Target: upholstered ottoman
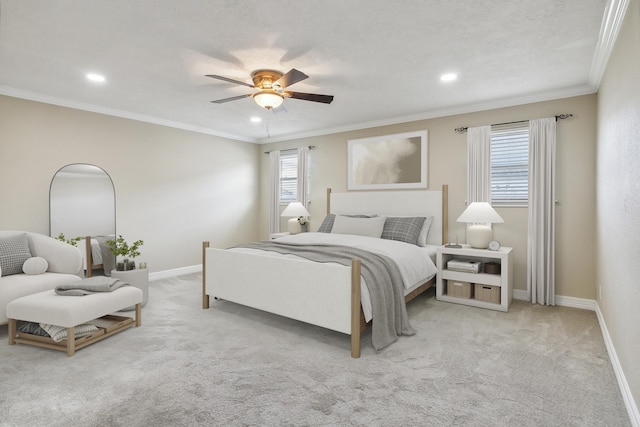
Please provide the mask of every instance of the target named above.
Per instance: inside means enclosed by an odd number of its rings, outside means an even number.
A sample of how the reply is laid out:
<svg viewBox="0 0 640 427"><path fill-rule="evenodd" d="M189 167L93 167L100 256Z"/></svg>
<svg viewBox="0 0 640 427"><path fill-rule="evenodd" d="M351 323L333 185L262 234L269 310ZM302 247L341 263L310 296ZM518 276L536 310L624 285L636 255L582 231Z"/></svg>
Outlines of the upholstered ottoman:
<svg viewBox="0 0 640 427"><path fill-rule="evenodd" d="M132 286L123 286L111 292L102 292L81 296L64 296L56 294L54 290L39 293L23 297L10 302L6 309L9 320L9 345L19 343L59 350L66 351L68 356L73 356L77 350L108 337L132 326L141 326L141 304L143 300L143 291ZM17 320L54 325L67 328L66 340L55 342L52 338L29 334L17 331ZM75 327L87 323L95 325L99 330L88 335L75 338ZM131 305L135 305L135 318L109 315Z"/></svg>

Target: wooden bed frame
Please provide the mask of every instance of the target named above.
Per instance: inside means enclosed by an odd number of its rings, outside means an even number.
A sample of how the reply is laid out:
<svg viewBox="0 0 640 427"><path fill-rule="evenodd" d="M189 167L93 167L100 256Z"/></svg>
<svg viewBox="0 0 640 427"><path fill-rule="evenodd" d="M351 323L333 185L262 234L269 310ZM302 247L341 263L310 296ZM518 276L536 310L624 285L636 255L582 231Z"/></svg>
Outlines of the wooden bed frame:
<svg viewBox="0 0 640 427"><path fill-rule="evenodd" d="M91 242L92 236L86 236L85 241L85 253L86 266L85 275L87 278L92 277L93 270L104 269L103 264L94 264L93 262Z"/></svg>
<svg viewBox="0 0 640 427"><path fill-rule="evenodd" d="M351 356L359 359L361 351L361 333L371 324L365 322L361 306L361 265L358 259L352 260L351 267L328 263L317 263L285 257L270 257L256 254L212 248L206 240L202 246L203 267L202 288L202 307L207 310L210 306L210 297L233 302L347 334L351 336ZM368 198L373 192L333 193L327 188L327 213L349 214L366 212L400 216L416 215L422 207L411 207L412 211L405 213L405 207L398 207L396 203L386 203L386 210L378 212L363 210L357 198ZM441 211L430 212L435 217L433 227L442 233L429 233L428 244L445 244L448 240L448 185L443 185L441 190L428 192L441 194ZM343 200L354 197L353 208L347 207L335 212L331 212L331 200L340 194ZM376 192L381 197L394 201L394 195L405 198L427 192L424 190L411 190L402 192ZM435 284L435 276L405 296L406 303L419 295Z"/></svg>

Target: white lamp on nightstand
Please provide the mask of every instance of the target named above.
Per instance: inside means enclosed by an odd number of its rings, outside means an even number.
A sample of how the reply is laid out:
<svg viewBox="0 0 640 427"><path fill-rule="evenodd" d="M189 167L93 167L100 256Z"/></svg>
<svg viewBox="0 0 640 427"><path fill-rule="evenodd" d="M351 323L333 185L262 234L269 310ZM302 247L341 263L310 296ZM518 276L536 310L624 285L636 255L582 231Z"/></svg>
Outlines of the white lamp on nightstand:
<svg viewBox="0 0 640 427"><path fill-rule="evenodd" d="M457 220L459 222L464 222L469 224L467 230L467 243L473 248L486 249L492 239L493 233L491 226L492 223L503 223L504 221L488 202L472 202L460 216Z"/></svg>
<svg viewBox="0 0 640 427"><path fill-rule="evenodd" d="M283 217L291 217L288 221L288 230L290 234L299 234L302 230L301 224L297 221L299 217L307 217L311 215L304 206L299 202L292 202L284 210L281 215Z"/></svg>

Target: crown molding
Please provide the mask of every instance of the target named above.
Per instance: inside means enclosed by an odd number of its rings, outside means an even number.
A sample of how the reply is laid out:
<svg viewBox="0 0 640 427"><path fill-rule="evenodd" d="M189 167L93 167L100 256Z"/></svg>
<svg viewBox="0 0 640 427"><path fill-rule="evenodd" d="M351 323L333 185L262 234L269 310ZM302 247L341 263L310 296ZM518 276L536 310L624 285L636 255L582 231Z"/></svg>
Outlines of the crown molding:
<svg viewBox="0 0 640 427"><path fill-rule="evenodd" d="M597 44L592 63L589 79L589 84L597 91L599 87L607 65L608 61L613 50L629 4L629 0L610 0L605 10Z"/></svg>
<svg viewBox="0 0 640 427"><path fill-rule="evenodd" d="M215 136L252 143L256 143L257 139L249 137L227 133L208 128L177 122L140 114L110 108L71 100L32 92L13 88L5 86L0 86L0 95L2 95L54 105L112 116L148 123Z"/></svg>
<svg viewBox="0 0 640 427"><path fill-rule="evenodd" d="M592 94L597 91L589 84L579 86L509 98L498 99L480 103L460 105L411 115L401 116L380 120L364 122L337 127L267 138L258 139L257 143L264 144L291 140L359 130L424 120L489 110L509 107L585 95Z"/></svg>

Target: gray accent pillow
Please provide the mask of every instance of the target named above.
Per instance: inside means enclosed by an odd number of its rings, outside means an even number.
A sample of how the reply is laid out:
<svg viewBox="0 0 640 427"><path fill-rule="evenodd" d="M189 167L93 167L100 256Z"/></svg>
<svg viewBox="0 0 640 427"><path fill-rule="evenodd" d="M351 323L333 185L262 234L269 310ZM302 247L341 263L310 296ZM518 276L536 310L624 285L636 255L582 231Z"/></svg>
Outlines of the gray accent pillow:
<svg viewBox="0 0 640 427"><path fill-rule="evenodd" d="M324 219L322 223L316 232L331 233L335 220L335 214L328 214ZM353 218L370 218L376 215L343 215Z"/></svg>
<svg viewBox="0 0 640 427"><path fill-rule="evenodd" d="M2 276L6 276L16 274L22 274L23 272L22 268L25 262L32 257L30 252L27 234L23 232L23 234L0 238L0 267Z"/></svg>
<svg viewBox="0 0 640 427"><path fill-rule="evenodd" d="M28 334L42 336L47 337L51 337L45 330L40 327L39 323L30 322L24 321L17 321L17 329L21 332Z"/></svg>
<svg viewBox="0 0 640 427"><path fill-rule="evenodd" d="M333 226L335 219L335 215L333 214L328 214L324 219L317 231L320 232L326 233L330 233L333 227Z"/></svg>
<svg viewBox="0 0 640 427"><path fill-rule="evenodd" d="M387 217L384 226L381 238L391 240L395 240L417 245L422 228L425 221L426 217Z"/></svg>

